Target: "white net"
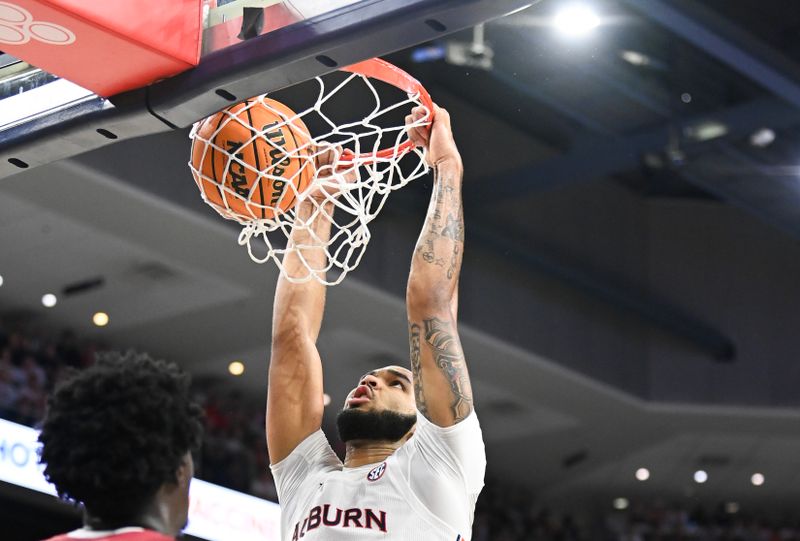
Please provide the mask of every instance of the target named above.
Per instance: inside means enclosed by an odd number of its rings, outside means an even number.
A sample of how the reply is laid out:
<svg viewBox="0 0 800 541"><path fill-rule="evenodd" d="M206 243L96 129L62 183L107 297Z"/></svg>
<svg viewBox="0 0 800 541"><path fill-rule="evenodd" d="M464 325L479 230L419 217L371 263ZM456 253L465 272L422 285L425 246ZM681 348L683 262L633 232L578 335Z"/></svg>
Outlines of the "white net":
<svg viewBox="0 0 800 541"><path fill-rule="evenodd" d="M419 92L408 94L396 90L387 105L385 84L358 73L351 73L341 81L326 84L326 77L315 78L318 88L314 105L297 114L266 95L253 98L195 124L190 135L193 142L190 168L204 200L225 218L238 221L243 227L238 243L247 247L250 257L257 263L274 262L286 278L294 282L305 282L313 279L327 285L338 284L358 265L371 238L370 225L383 208L390 194L428 171L424 150L413 147L408 140L404 118L416 106L428 107ZM350 122L335 122L337 110L332 98L351 85L364 85L366 92L361 91L361 112ZM287 272L282 260L288 252L294 252L302 263L302 272ZM325 264L312 264L302 255L310 249L324 250ZM315 225L325 219L331 223L329 239L321 238ZM259 111L268 111L280 117L280 121L260 125ZM232 131L245 134L235 142L218 136ZM312 118L321 133L312 134L305 124ZM427 125L430 114L412 125ZM290 241L293 229L303 242Z"/></svg>

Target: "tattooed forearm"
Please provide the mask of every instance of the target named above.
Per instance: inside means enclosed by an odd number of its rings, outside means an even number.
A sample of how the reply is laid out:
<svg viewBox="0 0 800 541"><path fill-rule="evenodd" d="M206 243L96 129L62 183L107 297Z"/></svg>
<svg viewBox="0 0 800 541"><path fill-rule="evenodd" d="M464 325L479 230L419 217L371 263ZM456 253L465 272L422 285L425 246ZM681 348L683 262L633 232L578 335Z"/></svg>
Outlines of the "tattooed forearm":
<svg viewBox="0 0 800 541"><path fill-rule="evenodd" d="M430 346L435 364L447 381L452 395L451 410L456 423L467 417L472 410L472 393L466 363L455 330L450 322L435 317L424 320L425 334L425 341Z"/></svg>
<svg viewBox="0 0 800 541"><path fill-rule="evenodd" d="M417 410L428 418L428 410L423 391L422 374L420 362L421 353L420 348L420 327L417 323L409 322L409 332L410 354L412 370L414 377L414 388Z"/></svg>
<svg viewBox="0 0 800 541"><path fill-rule="evenodd" d="M447 225L441 230L441 235L457 241L463 242L464 238L464 230L463 219L462 217L458 217L454 214L449 214L447 220Z"/></svg>
<svg viewBox="0 0 800 541"><path fill-rule="evenodd" d="M461 199L460 178L450 173L437 171L434 192L428 212L424 228L417 244L416 251L425 263L438 266L446 269L446 276L449 281L457 274L460 268L464 233L463 209Z"/></svg>
<svg viewBox="0 0 800 541"><path fill-rule="evenodd" d="M450 265L447 271L447 278L452 279L454 275L455 275L460 264L460 258L459 260L460 252L458 246L456 245L451 256Z"/></svg>

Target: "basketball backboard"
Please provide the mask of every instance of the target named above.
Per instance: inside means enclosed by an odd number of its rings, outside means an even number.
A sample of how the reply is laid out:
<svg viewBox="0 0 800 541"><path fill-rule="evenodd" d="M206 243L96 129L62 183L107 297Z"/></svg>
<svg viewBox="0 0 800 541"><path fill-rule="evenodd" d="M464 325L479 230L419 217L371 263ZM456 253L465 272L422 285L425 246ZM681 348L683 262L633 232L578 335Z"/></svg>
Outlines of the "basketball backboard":
<svg viewBox="0 0 800 541"><path fill-rule="evenodd" d="M326 1L312 0L206 0L204 8L202 55L205 56L248 39L284 28L288 26L315 18L322 17L341 9L363 1L364 0L330 0Z"/></svg>
<svg viewBox="0 0 800 541"><path fill-rule="evenodd" d="M537 0L198 0L202 5L202 47L199 65L175 76L104 99L70 82L59 79L6 55L0 55L0 177L65 158L121 140L190 126L196 121L245 98L278 90L354 63L437 38L529 6Z"/></svg>
<svg viewBox="0 0 800 541"><path fill-rule="evenodd" d="M314 18L323 17L340 9L357 3L363 0L202 0L202 25L201 58L248 40ZM0 104L0 131L9 128L48 112L62 108L78 101L96 98L91 92L10 55L0 52L0 100L7 100ZM4 23L3 14L0 12L0 45L4 39L2 30Z"/></svg>

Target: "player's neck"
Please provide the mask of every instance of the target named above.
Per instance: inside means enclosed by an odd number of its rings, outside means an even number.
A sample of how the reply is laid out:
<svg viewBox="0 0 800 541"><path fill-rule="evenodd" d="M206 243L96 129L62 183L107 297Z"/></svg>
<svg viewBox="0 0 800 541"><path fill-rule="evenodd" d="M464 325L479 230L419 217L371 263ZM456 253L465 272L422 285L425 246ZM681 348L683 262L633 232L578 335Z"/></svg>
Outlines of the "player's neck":
<svg viewBox="0 0 800 541"><path fill-rule="evenodd" d="M127 519L123 519L109 520L93 515L87 511L84 516L84 527L90 530L99 531L112 531L129 527L139 527L168 535L171 535L168 521L164 513L165 509L155 501L154 501L140 512Z"/></svg>
<svg viewBox="0 0 800 541"><path fill-rule="evenodd" d="M348 468L353 468L381 462L385 460L399 448L403 444L404 440L395 442L383 441L379 442L369 441L357 440L346 444L346 451L345 455L344 466Z"/></svg>

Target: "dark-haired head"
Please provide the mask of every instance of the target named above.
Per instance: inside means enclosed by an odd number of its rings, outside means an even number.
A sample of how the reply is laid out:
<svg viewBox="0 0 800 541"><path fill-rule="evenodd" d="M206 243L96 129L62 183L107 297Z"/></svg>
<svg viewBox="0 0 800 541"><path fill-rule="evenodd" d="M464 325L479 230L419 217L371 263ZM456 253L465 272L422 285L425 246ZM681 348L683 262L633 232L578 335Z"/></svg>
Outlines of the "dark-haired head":
<svg viewBox="0 0 800 541"><path fill-rule="evenodd" d="M173 363L153 360L146 355L129 352L103 354L93 366L70 377L56 388L48 403L48 410L39 439L43 445L40 460L45 466L44 475L56 488L61 497L84 505L88 525L96 529L112 529L127 526L144 526L174 536L185 526L188 512L188 488L193 472L191 453L199 447L202 432L201 409L189 399L189 376Z"/></svg>

